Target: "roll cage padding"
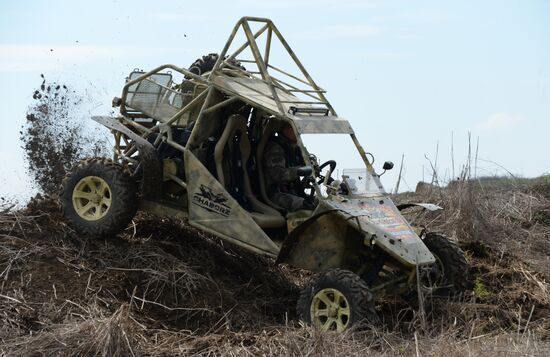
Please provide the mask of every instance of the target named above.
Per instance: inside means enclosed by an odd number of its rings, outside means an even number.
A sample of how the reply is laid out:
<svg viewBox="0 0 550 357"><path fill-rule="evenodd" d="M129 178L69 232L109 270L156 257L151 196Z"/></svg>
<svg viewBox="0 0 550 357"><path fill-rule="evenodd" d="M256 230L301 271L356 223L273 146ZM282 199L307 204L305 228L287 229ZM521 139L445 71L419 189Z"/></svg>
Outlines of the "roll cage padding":
<svg viewBox="0 0 550 357"><path fill-rule="evenodd" d="M121 123L115 118L103 116L95 116L91 119L114 131L117 131L125 135L132 140L133 140L139 152L140 161L139 161L142 166L143 173L141 189L142 197L145 199L152 199L159 198L162 194L162 166L156 150L153 145L139 135L135 133Z"/></svg>
<svg viewBox="0 0 550 357"><path fill-rule="evenodd" d="M215 147L214 153L217 177L219 182L229 191L231 188L226 186L236 183L227 183L223 169L224 151L225 147L230 144L235 135L239 137L238 143L240 151L244 194L246 198L251 205L253 212L248 212L257 224L262 228L278 228L284 226L286 222L285 218L275 209L259 201L254 195L251 188L247 167L247 163L250 157L251 147L247 133L246 118L238 114L233 114L228 119L224 130Z"/></svg>

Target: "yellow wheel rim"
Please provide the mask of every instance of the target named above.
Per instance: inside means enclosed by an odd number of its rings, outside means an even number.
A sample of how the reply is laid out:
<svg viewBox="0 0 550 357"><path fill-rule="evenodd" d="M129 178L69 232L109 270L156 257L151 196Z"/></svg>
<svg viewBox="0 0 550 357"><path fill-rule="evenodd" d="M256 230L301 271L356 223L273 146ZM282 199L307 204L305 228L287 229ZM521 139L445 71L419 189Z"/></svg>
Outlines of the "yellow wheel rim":
<svg viewBox="0 0 550 357"><path fill-rule="evenodd" d="M95 221L105 217L111 205L112 199L111 190L106 181L99 177L95 176L88 176L81 179L74 188L72 195L72 200L73 206L77 214L82 218L88 221Z"/></svg>
<svg viewBox="0 0 550 357"><path fill-rule="evenodd" d="M351 312L348 301L340 291L332 288L326 288L321 290L313 297L310 310L311 318L314 325L323 331L331 331L343 332L349 326Z"/></svg>

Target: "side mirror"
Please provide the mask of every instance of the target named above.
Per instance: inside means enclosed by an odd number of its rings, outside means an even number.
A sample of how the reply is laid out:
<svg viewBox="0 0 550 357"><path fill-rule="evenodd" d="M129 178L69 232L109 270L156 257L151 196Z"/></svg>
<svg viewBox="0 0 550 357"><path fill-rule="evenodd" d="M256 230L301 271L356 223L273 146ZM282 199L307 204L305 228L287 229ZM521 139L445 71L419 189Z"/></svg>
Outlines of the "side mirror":
<svg viewBox="0 0 550 357"><path fill-rule="evenodd" d="M383 166L383 170L391 170L394 166L393 162L389 161L386 161Z"/></svg>

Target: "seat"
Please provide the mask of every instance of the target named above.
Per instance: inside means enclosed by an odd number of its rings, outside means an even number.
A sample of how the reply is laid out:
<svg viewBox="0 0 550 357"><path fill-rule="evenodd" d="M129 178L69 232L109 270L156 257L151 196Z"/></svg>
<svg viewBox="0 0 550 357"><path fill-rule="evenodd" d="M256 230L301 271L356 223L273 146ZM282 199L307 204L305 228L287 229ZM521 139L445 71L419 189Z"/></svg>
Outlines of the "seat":
<svg viewBox="0 0 550 357"><path fill-rule="evenodd" d="M262 228L278 228L286 226L286 220L277 210L259 201L253 194L247 169L247 163L250 157L251 147L248 137L247 132L246 118L242 115L234 114L229 117L223 132L218 141L215 147L214 154L217 176L220 183L229 190L235 183L229 182L229 178L226 178L223 167L225 149L229 147L229 152L234 153L237 148L233 147L237 142L241 157L242 181L242 187L244 196L251 206L251 211L248 212L255 222ZM236 142L233 139L238 138Z"/></svg>
<svg viewBox="0 0 550 357"><path fill-rule="evenodd" d="M184 100L191 96L193 96L173 88L172 74L168 73L155 73L129 86L125 104L132 109L142 113L151 118L161 121L166 121L173 117L177 112L183 108ZM143 71L134 71L129 75L128 80L134 80L143 75Z"/></svg>
<svg viewBox="0 0 550 357"><path fill-rule="evenodd" d="M169 115L161 109L161 98L166 94L166 88L170 87L172 82L172 75L168 73L156 73L131 85L128 89L128 91L125 104L129 107L157 120ZM133 71L128 78L129 81L134 80L143 75L145 72L137 71Z"/></svg>
<svg viewBox="0 0 550 357"><path fill-rule="evenodd" d="M272 135L280 129L283 123L274 119L268 119L268 120L259 140L256 151L256 162L260 164L258 164L258 177L260 189L261 199L270 206L280 211L284 211L284 208L283 208L271 201L267 193L267 184L265 178L265 171L263 166L264 158L264 152L268 142Z"/></svg>

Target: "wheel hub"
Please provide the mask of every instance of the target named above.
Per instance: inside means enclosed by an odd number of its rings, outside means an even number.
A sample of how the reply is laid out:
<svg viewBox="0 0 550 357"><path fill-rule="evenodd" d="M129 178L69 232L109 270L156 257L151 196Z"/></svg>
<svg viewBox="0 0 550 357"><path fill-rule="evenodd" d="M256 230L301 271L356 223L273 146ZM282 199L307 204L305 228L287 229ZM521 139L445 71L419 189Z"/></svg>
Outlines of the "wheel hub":
<svg viewBox="0 0 550 357"><path fill-rule="evenodd" d="M323 331L335 330L333 331L341 332L345 330L349 324L351 312L348 302L344 295L339 290L331 288L325 288L316 293L312 300L310 312L313 324Z"/></svg>
<svg viewBox="0 0 550 357"><path fill-rule="evenodd" d="M97 176L86 176L79 181L73 190L72 197L73 206L77 214L82 218L88 221L94 221L105 217L112 203L111 189L105 180Z"/></svg>

